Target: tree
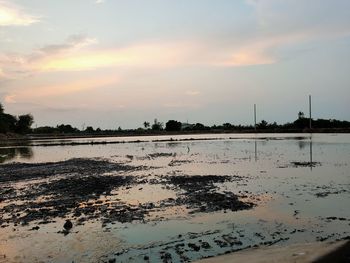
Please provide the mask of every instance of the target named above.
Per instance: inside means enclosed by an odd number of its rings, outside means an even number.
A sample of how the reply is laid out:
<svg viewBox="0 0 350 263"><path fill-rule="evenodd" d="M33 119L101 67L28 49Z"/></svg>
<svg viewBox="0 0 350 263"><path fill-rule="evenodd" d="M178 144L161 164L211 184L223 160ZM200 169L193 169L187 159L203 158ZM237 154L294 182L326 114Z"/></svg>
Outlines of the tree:
<svg viewBox="0 0 350 263"><path fill-rule="evenodd" d="M204 130L208 130L211 128L204 126L206 125L204 125L200 123L196 123L192 128L192 130L196 130L199 131Z"/></svg>
<svg viewBox="0 0 350 263"><path fill-rule="evenodd" d="M298 119L302 119L306 117L305 116L303 112L301 111L299 111L298 114Z"/></svg>
<svg viewBox="0 0 350 263"><path fill-rule="evenodd" d="M257 128L260 129L266 129L268 125L268 122L264 120L261 121L261 122L257 124Z"/></svg>
<svg viewBox="0 0 350 263"><path fill-rule="evenodd" d="M16 125L15 131L22 134L27 133L31 131L31 125L33 124L34 120L32 115L30 114L24 114L26 115L22 115L18 116L18 119Z"/></svg>
<svg viewBox="0 0 350 263"><path fill-rule="evenodd" d="M229 123L225 123L222 125L224 130L229 130L233 128L233 127L234 126Z"/></svg>
<svg viewBox="0 0 350 263"><path fill-rule="evenodd" d="M87 126L85 130L86 133L93 133L94 132L94 128L91 126Z"/></svg>
<svg viewBox="0 0 350 263"><path fill-rule="evenodd" d="M43 127L38 127L33 129L33 133L40 134L50 134L55 133L57 132L57 128L52 127L48 126L41 126Z"/></svg>
<svg viewBox="0 0 350 263"><path fill-rule="evenodd" d="M181 126L182 126L181 122L179 122L175 120L169 120L166 124L166 131L179 131L181 130Z"/></svg>
<svg viewBox="0 0 350 263"><path fill-rule="evenodd" d="M143 123L143 124L146 130L147 129L150 127L150 123L146 121Z"/></svg>
<svg viewBox="0 0 350 263"><path fill-rule="evenodd" d="M14 116L9 114L3 113L1 114L0 115L0 133L15 132L17 122L17 118Z"/></svg>
<svg viewBox="0 0 350 263"><path fill-rule="evenodd" d="M0 114L3 114L4 113L4 109L1 103L0 104Z"/></svg>
<svg viewBox="0 0 350 263"><path fill-rule="evenodd" d="M77 128L73 128L72 126L68 124L69 125L60 124L62 125L58 125L57 128L58 129L60 133L73 133L78 131L78 129Z"/></svg>
<svg viewBox="0 0 350 263"><path fill-rule="evenodd" d="M163 129L163 123L157 121L159 120L155 119L154 122L154 124L152 126L152 130L159 131Z"/></svg>

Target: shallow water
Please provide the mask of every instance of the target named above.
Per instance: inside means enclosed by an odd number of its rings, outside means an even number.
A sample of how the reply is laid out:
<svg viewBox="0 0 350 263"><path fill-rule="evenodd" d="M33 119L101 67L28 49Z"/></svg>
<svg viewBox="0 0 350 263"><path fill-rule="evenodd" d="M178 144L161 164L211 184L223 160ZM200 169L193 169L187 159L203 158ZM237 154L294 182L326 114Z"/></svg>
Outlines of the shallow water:
<svg viewBox="0 0 350 263"><path fill-rule="evenodd" d="M237 134L211 134L209 135L159 136L119 138L100 138L65 140L69 142L76 141L82 142L101 141L111 142L120 141L126 143L95 145L36 146L43 142L34 141L34 146L0 147L0 155L3 163L23 162L28 163L58 162L75 158L86 158L103 159L132 166L145 168L126 172L126 175L149 180L161 180L165 177L179 175L223 175L236 176L240 179L214 185L218 192L232 192L240 195L241 200L255 203L253 209L238 211L221 210L214 212L191 213L191 207L184 205L162 206L153 210L141 221L136 220L128 223L114 222L104 224L97 218L85 221L84 225L76 225L67 236L57 232L62 229L65 219L56 217L54 222L40 226L40 230L31 230L36 221L24 226L3 223L0 229L0 262L23 262L28 261L73 262L99 261L104 262L116 257L117 262L146 262L147 257L153 262L162 262L171 256L173 262L190 261L264 243L271 245L275 243L292 243L340 239L350 236L350 213L348 206L350 199L350 134ZM183 191L161 183L150 184L141 180L137 184L117 189L106 195L99 196L98 200L105 203L121 202L134 206L151 203L158 204L165 200L182 195ZM30 187L40 180L23 181L6 183L1 187ZM19 200L3 200L0 207L14 203L18 204ZM1 212L1 217L4 221L10 213Z"/></svg>

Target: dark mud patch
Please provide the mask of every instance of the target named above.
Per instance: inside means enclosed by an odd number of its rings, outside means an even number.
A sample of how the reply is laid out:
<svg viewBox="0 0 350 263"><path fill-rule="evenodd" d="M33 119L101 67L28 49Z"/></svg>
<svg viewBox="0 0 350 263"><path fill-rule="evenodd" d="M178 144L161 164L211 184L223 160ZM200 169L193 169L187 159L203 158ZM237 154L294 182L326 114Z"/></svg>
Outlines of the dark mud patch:
<svg viewBox="0 0 350 263"><path fill-rule="evenodd" d="M192 213L201 212L210 212L222 210L228 210L235 211L253 208L253 203L241 201L238 195L228 191L220 192L218 190L217 184L222 184L226 182L237 180L242 180L242 178L237 176L230 176L226 175L222 176L216 175L196 176L187 176L171 176L167 178L168 182L176 188L184 191L184 193L180 194L175 202L178 204L183 204L192 209Z"/></svg>
<svg viewBox="0 0 350 263"><path fill-rule="evenodd" d="M153 159L163 157L172 157L176 156L176 153L151 153L153 154L148 154L149 157Z"/></svg>
<svg viewBox="0 0 350 263"><path fill-rule="evenodd" d="M314 167L321 166L321 162L316 162L304 161L306 162L298 161L294 161L287 164L278 165L277 168L292 168L305 167L309 167L313 168Z"/></svg>
<svg viewBox="0 0 350 263"><path fill-rule="evenodd" d="M99 174L116 171L125 171L134 170L141 167L136 167L130 166L123 164L113 163L106 160L84 159L80 158L76 158L65 161L58 162L36 163L31 164L23 163L18 163L4 164L0 166L0 183L7 182L11 182L30 179L37 179L60 175L75 174L82 175L86 175Z"/></svg>
<svg viewBox="0 0 350 263"><path fill-rule="evenodd" d="M319 162L308 162L310 161L305 162L301 162L295 161L297 162L291 162L291 166L296 167L314 167L319 166L322 164Z"/></svg>
<svg viewBox="0 0 350 263"><path fill-rule="evenodd" d="M39 220L43 222L49 222L54 218L63 218L70 216L80 220L80 222L86 221L87 219L108 217L109 210L114 210L116 203L120 206L124 206L118 202L106 206L103 201L99 201L100 195L109 195L111 191L123 186L132 184L134 180L132 176L110 176L91 176L67 178L36 184L28 188L18 195L15 201L25 201L21 204L14 203L3 207L0 211L1 214L8 213L10 216L6 223L20 224L25 225L33 221Z"/></svg>
<svg viewBox="0 0 350 263"><path fill-rule="evenodd" d="M186 206L191 213L225 210L237 211L253 207L252 203L240 201L240 196L230 192L220 192L218 186L226 182L237 180L242 180L243 177L210 175L205 176L169 175L149 179L145 176L136 176L128 173L146 168L144 167L135 167L101 160L87 159L73 159L66 161L54 163L32 164L15 163L3 166L0 171L1 199L7 201L0 209L0 225L4 224L25 225L35 221L36 224L45 224L50 223L60 218L70 219L74 224L84 224L85 221L95 219L101 221L104 227L107 223L120 222L146 221L148 214L177 206ZM153 203L143 199L137 204L118 198L125 190L130 189L136 185L140 185L139 192L143 189L143 184L158 184L167 189L175 191L175 198L170 198ZM10 170L5 172L5 166ZM22 181L27 182L22 186Z"/></svg>
<svg viewBox="0 0 350 263"><path fill-rule="evenodd" d="M184 164L192 163L194 161L190 160L171 160L169 164L167 165L171 167L176 166L180 166Z"/></svg>
<svg viewBox="0 0 350 263"><path fill-rule="evenodd" d="M0 225L2 222L25 225L38 220L42 223L47 223L51 222L56 218L64 218L68 216L77 219L80 223L92 218L108 218L110 214L110 210L115 210L121 208L125 208L126 205L116 201L107 205L105 201L100 200L101 196L110 196L112 191L116 190L121 187L126 187L132 185L136 178L126 173L146 168L144 167L137 167L114 163L103 160L87 159L72 159L67 161L52 163L26 164L20 163L7 164L0 167L0 199L6 202L0 209ZM124 214L119 214L118 221L128 221L136 217L127 215L129 214L128 206ZM27 183L23 186L22 184L23 180ZM115 214L112 218L116 219Z"/></svg>

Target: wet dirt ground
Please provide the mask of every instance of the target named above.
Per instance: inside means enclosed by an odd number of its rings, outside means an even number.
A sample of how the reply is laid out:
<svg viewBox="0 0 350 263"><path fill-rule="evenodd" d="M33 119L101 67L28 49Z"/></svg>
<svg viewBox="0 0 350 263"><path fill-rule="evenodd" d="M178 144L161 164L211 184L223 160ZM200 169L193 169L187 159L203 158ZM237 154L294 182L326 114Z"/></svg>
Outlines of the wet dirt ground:
<svg viewBox="0 0 350 263"><path fill-rule="evenodd" d="M0 262L186 262L262 245L284 244L348 239L350 234L350 213L348 207L350 199L350 135L338 135L314 134L303 136L288 135L235 137L231 135L218 138L173 138L169 140L162 138L144 138L139 142L102 144L46 145L10 147L0 149L3 162L0 166Z"/></svg>

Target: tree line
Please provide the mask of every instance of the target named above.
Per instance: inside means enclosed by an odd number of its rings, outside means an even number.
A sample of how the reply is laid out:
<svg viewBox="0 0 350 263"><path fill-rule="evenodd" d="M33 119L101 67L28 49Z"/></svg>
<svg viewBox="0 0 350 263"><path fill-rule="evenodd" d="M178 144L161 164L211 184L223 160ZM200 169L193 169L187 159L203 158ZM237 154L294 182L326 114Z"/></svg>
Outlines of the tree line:
<svg viewBox="0 0 350 263"><path fill-rule="evenodd" d="M108 129L104 130L100 128L95 129L91 126L87 126L86 128L81 130L68 124L69 125L62 124L55 127L44 126L33 129L32 132L36 134L102 134L149 134L163 132L208 132L245 131L249 132L255 130L254 125L236 125L229 123L224 123L220 125L216 125L208 126L201 123L185 123L175 120L168 120L165 124L156 119L152 122L146 121L142 122L142 127L135 129L123 129L120 127L116 129ZM256 128L259 131L273 131L277 132L290 131L300 131L309 128L309 118L305 118L303 113L299 111L297 120L283 124L278 124L275 122L270 123L264 120L257 123ZM350 121L341 121L333 119L312 119L312 127L316 129L325 128L350 129Z"/></svg>
<svg viewBox="0 0 350 263"><path fill-rule="evenodd" d="M201 123L185 123L175 120L168 120L165 124L155 119L152 123L148 121L144 121L141 128L133 129L123 129L119 127L116 129L107 129L95 128L91 126L81 129L76 128L69 124L60 124L55 127L45 126L35 128L31 128L34 120L32 115L28 114L16 116L5 113L2 105L0 103L0 133L36 134L90 134L94 135L125 134L149 134L163 132L224 132L229 131L236 132L248 132L256 130L254 125L237 125L229 123L224 123L220 125L216 125L208 126ZM304 112L299 112L295 121L282 124L278 124L275 122L270 123L264 120L260 121L256 126L256 129L260 131L278 132L301 131L308 128L309 126L310 119L305 117ZM331 119L312 119L312 128L319 129L327 128L332 129L350 129L350 122Z"/></svg>

